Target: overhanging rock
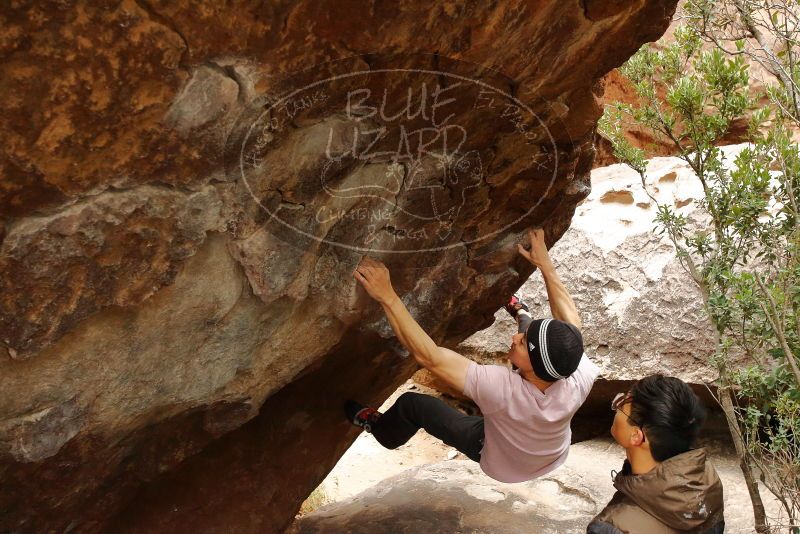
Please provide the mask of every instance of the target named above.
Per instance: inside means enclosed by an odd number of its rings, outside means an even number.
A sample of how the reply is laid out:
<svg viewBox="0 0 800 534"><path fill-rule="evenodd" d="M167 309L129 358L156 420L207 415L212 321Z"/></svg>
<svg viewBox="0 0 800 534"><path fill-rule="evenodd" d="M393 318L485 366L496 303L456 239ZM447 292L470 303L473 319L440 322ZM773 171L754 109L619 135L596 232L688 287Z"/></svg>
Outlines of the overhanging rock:
<svg viewBox="0 0 800 534"><path fill-rule="evenodd" d="M353 3L318 1L223 7L219 2L156 2L125 0L118 3L38 3L4 9L0 45L3 157L0 217L0 531L100 531L114 526L147 532L190 529L265 532L279 531L355 436L337 409L345 395L378 402L414 371L414 363L399 350L379 306L357 289L350 273L365 250L388 263L397 292L436 342L451 347L492 322L493 313L532 272L514 248L528 227L542 225L551 245L567 230L576 204L588 194L601 77L667 28L676 0L644 0L608 8L600 2Z"/></svg>

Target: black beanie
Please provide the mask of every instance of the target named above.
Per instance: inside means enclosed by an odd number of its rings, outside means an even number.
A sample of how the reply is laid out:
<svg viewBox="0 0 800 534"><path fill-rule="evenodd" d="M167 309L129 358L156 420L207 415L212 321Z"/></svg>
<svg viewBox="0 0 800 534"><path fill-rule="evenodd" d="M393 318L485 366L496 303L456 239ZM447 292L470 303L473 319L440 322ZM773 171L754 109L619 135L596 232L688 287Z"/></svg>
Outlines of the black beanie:
<svg viewBox="0 0 800 534"><path fill-rule="evenodd" d="M526 343L532 367L536 375L541 379L553 382L568 377L577 369L584 351L582 335L578 329L570 323L554 319L539 319L531 322L526 331Z"/></svg>

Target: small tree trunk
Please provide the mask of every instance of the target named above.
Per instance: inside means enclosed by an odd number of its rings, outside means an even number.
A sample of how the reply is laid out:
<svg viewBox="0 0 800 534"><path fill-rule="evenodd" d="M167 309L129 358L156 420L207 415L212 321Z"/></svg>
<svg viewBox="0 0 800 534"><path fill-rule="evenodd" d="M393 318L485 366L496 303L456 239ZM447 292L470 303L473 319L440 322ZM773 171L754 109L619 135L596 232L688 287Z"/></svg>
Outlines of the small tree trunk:
<svg viewBox="0 0 800 534"><path fill-rule="evenodd" d="M753 507L755 529L758 534L765 534L770 532L766 519L765 509L759 491L756 479L754 475L752 467L748 460L744 442L739 429L731 397L731 390L727 387L723 387L719 389L720 395L720 403L723 409L739 460L741 468Z"/></svg>

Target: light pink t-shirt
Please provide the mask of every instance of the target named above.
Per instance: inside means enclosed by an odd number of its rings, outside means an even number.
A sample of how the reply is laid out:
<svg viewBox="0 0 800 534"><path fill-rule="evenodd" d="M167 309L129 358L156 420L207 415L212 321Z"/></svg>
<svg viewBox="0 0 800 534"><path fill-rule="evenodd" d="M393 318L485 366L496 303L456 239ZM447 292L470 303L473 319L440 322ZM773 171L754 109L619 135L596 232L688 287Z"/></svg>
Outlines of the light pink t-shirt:
<svg viewBox="0 0 800 534"><path fill-rule="evenodd" d="M566 460L571 439L570 420L587 397L600 370L584 353L577 370L568 378L557 381L544 392L507 367L499 365L480 365L473 361L469 364L463 393L476 402L484 416L484 444L481 454L480 466L487 475L501 482L520 482L530 480L554 470Z"/></svg>

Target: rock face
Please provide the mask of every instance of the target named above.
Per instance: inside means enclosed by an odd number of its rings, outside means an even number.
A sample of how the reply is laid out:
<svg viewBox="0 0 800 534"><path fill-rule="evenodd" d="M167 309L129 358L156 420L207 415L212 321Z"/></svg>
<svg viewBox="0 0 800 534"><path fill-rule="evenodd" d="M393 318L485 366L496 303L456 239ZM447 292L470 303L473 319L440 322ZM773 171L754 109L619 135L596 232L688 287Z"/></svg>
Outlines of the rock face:
<svg viewBox="0 0 800 534"><path fill-rule="evenodd" d="M628 3L503 2L347 4L316 1L223 6L217 2L158 2L127 0L111 4L92 2L15 4L0 13L0 80L3 150L0 162L0 498L0 531L184 530L278 532L355 436L338 411L347 396L378 402L415 370L414 362L401 352L378 305L356 288L351 272L364 252L384 260L410 311L438 343L452 347L491 322L494 311L533 271L513 249L528 226L543 225L552 244L568 229L576 204L588 194L601 77L667 28L676 0L651 0Z"/></svg>

